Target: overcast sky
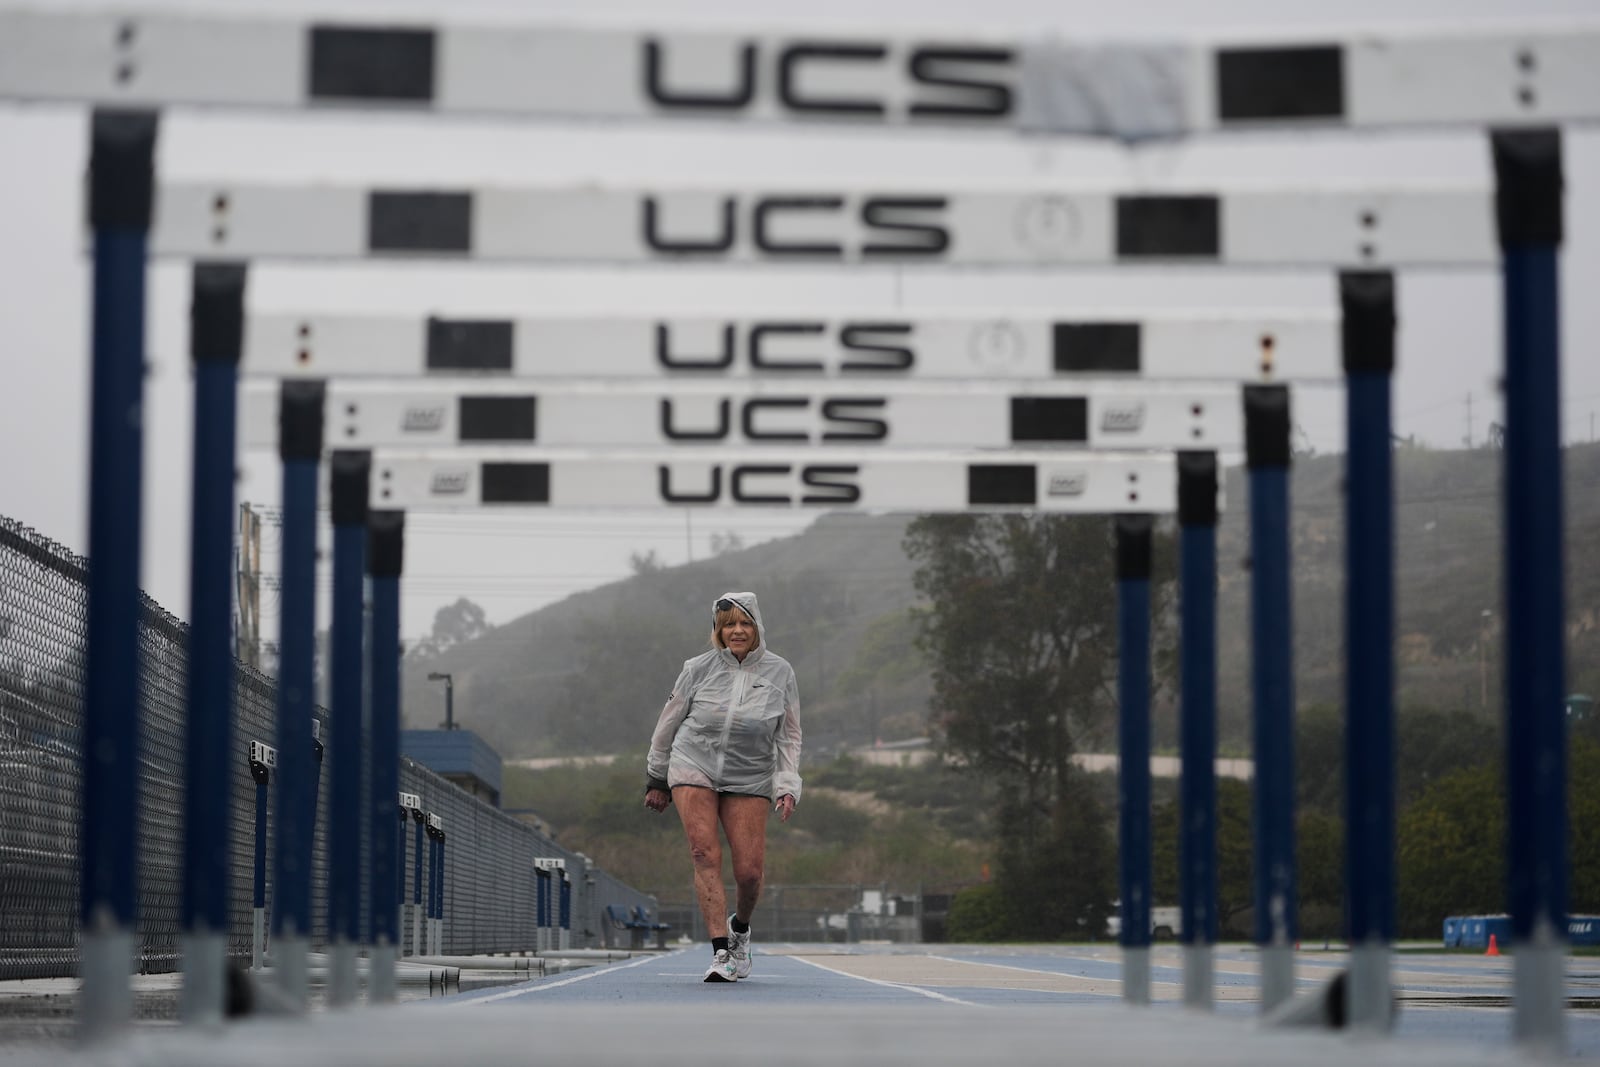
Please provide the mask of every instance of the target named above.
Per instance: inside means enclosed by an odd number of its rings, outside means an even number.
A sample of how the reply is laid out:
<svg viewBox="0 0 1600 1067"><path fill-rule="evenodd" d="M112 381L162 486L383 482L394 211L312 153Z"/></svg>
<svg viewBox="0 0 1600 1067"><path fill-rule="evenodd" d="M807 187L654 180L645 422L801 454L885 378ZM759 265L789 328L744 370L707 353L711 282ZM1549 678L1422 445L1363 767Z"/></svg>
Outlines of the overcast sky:
<svg viewBox="0 0 1600 1067"><path fill-rule="evenodd" d="M800 183L1069 181L1132 188L1154 182L1434 181L1491 185L1485 138L1470 133L1226 137L1126 150L1105 144L1015 137L678 127L595 127L320 115L316 117L173 113L162 122L158 167L165 178L485 183L558 181ZM1323 308L1335 300L1330 276L1184 272L802 270L406 268L262 266L251 271L250 304L257 309L466 314L616 313L681 306L835 311L1012 306L1042 312L1103 306ZM0 455L0 512L83 552L87 525L88 289L81 228L87 121L82 108L0 106ZM602 20L645 28L683 23L951 30L973 27L1096 39L1319 29L1355 31L1413 24L1447 25L1572 18L1600 21L1594 0L1341 0L1340 4L1261 0L1089 2L1085 0L808 0L804 5L763 0L475 2L450 10L519 22ZM794 531L807 520L793 513L727 513L534 516L412 516L407 533L405 635L425 635L437 607L463 594L482 604L496 623L628 573L629 553L655 550L667 564L708 555L710 535L735 531L748 543ZM1408 272L1401 280L1401 346L1395 398L1396 429L1438 447L1460 447L1469 429L1479 443L1499 413L1494 384L1501 352L1499 278L1482 272ZM188 269L166 264L151 271L144 587L171 612L187 617L190 405L186 328ZM1568 440L1590 440L1600 398L1600 134L1578 129L1566 137L1568 234L1563 265L1564 430ZM328 3L204 0L205 10L344 12L432 19L445 5L417 0ZM1330 452L1343 449L1338 391L1296 394L1300 443ZM240 499L275 505L279 473L272 456L244 458ZM56 2L52 7L152 9L150 4ZM276 569L275 541L268 538L267 566Z"/></svg>

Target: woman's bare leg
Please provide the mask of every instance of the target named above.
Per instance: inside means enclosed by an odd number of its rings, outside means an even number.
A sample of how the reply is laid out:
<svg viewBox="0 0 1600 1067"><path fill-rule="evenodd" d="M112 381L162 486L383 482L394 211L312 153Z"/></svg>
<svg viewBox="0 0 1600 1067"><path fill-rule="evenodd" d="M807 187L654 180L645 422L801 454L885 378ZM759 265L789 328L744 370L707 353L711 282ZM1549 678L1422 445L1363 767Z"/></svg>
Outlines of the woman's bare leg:
<svg viewBox="0 0 1600 1067"><path fill-rule="evenodd" d="M718 795L711 789L695 786L676 786L671 793L684 827L694 865L694 883L698 900L710 938L725 937L727 918L725 889L722 879L722 858L720 837L718 831Z"/></svg>
<svg viewBox="0 0 1600 1067"><path fill-rule="evenodd" d="M763 797L725 795L720 797L720 819L729 842L736 888L736 914L741 921L748 924L758 901L763 881L767 817L772 804Z"/></svg>

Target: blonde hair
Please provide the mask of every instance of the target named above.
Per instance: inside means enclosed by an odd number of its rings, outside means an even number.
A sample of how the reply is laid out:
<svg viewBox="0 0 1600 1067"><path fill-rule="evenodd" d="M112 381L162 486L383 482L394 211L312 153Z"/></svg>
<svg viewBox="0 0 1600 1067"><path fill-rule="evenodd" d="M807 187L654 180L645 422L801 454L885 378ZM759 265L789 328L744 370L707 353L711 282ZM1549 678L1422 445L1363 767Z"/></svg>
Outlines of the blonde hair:
<svg viewBox="0 0 1600 1067"><path fill-rule="evenodd" d="M712 648L723 649L727 647L722 636L722 630L734 616L736 611L750 621L750 625L755 632L755 639L750 647L753 649L761 644L761 635L760 628L753 616L736 605L724 611L714 611L714 625L710 637L710 644Z"/></svg>

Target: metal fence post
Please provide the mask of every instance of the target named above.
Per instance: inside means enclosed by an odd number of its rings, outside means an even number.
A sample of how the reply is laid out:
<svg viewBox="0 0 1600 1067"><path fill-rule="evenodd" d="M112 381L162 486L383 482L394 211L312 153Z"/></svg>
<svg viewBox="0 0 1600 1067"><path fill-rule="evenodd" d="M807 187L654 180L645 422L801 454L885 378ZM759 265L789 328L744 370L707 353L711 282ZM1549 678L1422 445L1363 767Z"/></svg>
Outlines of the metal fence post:
<svg viewBox="0 0 1600 1067"><path fill-rule="evenodd" d="M1244 387L1247 463L1249 467L1255 778L1255 939L1261 950L1262 1012L1269 1012L1294 995L1294 946L1297 930L1294 808L1292 630L1289 528L1290 398L1286 385L1252 385Z"/></svg>
<svg viewBox="0 0 1600 1067"><path fill-rule="evenodd" d="M1216 753L1216 619L1218 488L1217 458L1214 452L1190 451L1178 455L1180 548L1180 610L1181 680L1179 848L1180 935L1183 958L1183 997L1186 1007L1210 1011L1214 998L1214 946L1218 933L1215 757Z"/></svg>
<svg viewBox="0 0 1600 1067"><path fill-rule="evenodd" d="M1120 891L1123 997L1132 1004L1147 1005L1150 1001L1150 893L1151 871L1150 814L1150 593L1152 516L1140 514L1116 516L1116 571L1118 591L1119 804L1120 814Z"/></svg>
<svg viewBox="0 0 1600 1067"><path fill-rule="evenodd" d="M85 715L83 737L83 853L80 907L83 981L80 1035L88 1042L110 1037L128 1021L133 1006L129 978L136 928L138 800L140 581L146 256L152 212L154 152L158 120L155 112L96 110L91 127L89 223L93 230L92 357Z"/></svg>
<svg viewBox="0 0 1600 1067"><path fill-rule="evenodd" d="M571 947L572 884L565 870L561 874L560 884L559 911L559 949L566 950Z"/></svg>
<svg viewBox="0 0 1600 1067"><path fill-rule="evenodd" d="M423 943L423 906L424 828L425 814L421 809L413 810L414 831L414 863L412 921L412 955L426 955L426 949Z"/></svg>
<svg viewBox="0 0 1600 1067"><path fill-rule="evenodd" d="M438 861L436 878L439 886L437 899L436 932L436 951L444 953L444 929L446 894L445 866L446 858L446 832L440 827L438 835Z"/></svg>
<svg viewBox="0 0 1600 1067"><path fill-rule="evenodd" d="M1497 219L1503 262L1505 369L1505 595L1508 822L1508 893L1515 946L1514 1033L1523 1044L1558 1051L1565 1047L1565 966L1568 903L1565 711L1562 416L1559 375L1559 250L1564 235L1562 146L1559 129L1494 131L1492 144L1497 183Z"/></svg>
<svg viewBox="0 0 1600 1067"><path fill-rule="evenodd" d="M268 794L272 767L276 765L276 752L269 746L253 741L250 746L249 769L256 786L251 969L260 971L264 962L266 939L265 917L267 870Z"/></svg>

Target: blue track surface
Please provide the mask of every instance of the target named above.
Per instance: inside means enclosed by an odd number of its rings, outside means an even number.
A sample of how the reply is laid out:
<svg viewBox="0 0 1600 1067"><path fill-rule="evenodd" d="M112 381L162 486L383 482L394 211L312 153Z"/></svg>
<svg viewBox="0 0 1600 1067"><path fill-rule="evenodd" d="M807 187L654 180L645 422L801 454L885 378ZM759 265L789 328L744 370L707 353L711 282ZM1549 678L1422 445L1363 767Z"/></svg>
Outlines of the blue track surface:
<svg viewBox="0 0 1600 1067"><path fill-rule="evenodd" d="M594 1005L615 1002L636 1006L715 1005L918 1005L934 1013L977 1008L1116 1004L1120 989L1120 962L1110 951L1057 946L875 946L839 947L786 945L757 955L753 978L732 985L703 983L706 954L701 946L425 1002L419 1010L447 1010L469 1006L511 1011L538 1004ZM1506 1005L1513 970L1510 959L1480 960L1468 956L1395 956L1404 994L1428 998L1403 1004L1396 1039L1456 1042L1475 1047L1509 1048L1513 1013ZM1217 1014L1236 1018L1258 1015L1259 1005L1250 993L1258 984L1253 952L1225 949L1216 953ZM1568 1011L1569 1045L1574 1058L1600 1057L1600 1012L1581 1008ZM1150 1011L1165 1016L1181 1010L1172 996L1163 996L1162 983L1181 984L1177 955L1159 955L1151 970L1158 1002ZM1339 958L1302 958L1296 963L1302 993L1322 984L1343 964ZM899 970L926 968L926 979L888 980L850 971L870 971L890 955ZM1061 983L1062 977L1094 986L1093 991L1026 986ZM1574 973L1573 995L1583 995L1595 975ZM1481 1004L1471 1003L1472 996L1492 998Z"/></svg>

